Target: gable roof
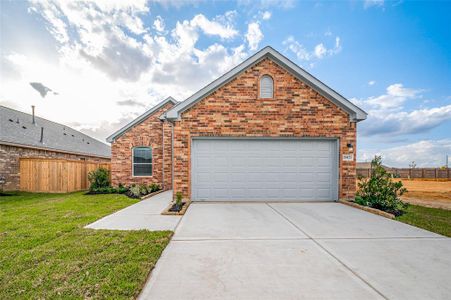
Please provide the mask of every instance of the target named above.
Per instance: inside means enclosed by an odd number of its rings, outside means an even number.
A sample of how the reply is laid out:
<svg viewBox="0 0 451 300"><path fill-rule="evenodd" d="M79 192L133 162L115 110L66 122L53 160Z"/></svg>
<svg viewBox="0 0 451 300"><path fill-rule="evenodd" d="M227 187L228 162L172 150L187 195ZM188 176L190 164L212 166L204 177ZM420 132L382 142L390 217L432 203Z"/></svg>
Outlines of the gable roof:
<svg viewBox="0 0 451 300"><path fill-rule="evenodd" d="M111 150L109 146L95 139L69 127L40 117L35 116L35 125L32 121L32 115L6 107L0 105L0 144L10 145L20 147L34 148L59 152L70 153L89 156L109 158L111 155ZM41 128L43 128L43 138L41 143Z"/></svg>
<svg viewBox="0 0 451 300"><path fill-rule="evenodd" d="M172 97L168 97L153 107L148 110L144 113L136 118L126 125L115 132L106 139L108 143L109 141L111 144L114 140L122 135L131 128L139 124L144 121L148 117L160 109L168 103L171 103L175 105L179 102Z"/></svg>
<svg viewBox="0 0 451 300"><path fill-rule="evenodd" d="M350 114L352 120L357 122L366 119L367 113L358 107L338 93L326 85L306 71L278 52L270 46L267 46L246 60L206 86L185 100L166 112L166 118L170 120L175 120L179 119L181 113L194 105L199 101L232 80L242 72L266 58L269 58L288 71L293 75L310 86L322 95Z"/></svg>

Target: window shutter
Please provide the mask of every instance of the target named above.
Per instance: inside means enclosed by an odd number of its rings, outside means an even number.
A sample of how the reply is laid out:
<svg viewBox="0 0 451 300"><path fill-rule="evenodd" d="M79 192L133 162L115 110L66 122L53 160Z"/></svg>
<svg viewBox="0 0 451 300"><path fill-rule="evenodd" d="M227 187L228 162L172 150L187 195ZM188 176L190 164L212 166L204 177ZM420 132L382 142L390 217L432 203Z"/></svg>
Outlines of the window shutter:
<svg viewBox="0 0 451 300"><path fill-rule="evenodd" d="M260 82L260 98L273 98L273 80L269 75L265 75L261 77Z"/></svg>

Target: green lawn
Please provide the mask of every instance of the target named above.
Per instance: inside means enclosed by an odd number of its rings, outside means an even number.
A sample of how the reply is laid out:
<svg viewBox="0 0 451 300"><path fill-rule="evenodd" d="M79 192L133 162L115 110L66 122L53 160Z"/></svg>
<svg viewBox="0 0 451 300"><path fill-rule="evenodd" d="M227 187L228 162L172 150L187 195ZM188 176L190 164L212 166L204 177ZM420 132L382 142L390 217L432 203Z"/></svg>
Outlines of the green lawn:
<svg viewBox="0 0 451 300"><path fill-rule="evenodd" d="M84 226L106 215L137 202L122 195L85 195L81 193L63 194L39 194L21 193L15 196L0 197L0 299L22 299L26 298L41 299L60 298L69 299L92 298L109 298L113 299L130 298L137 296L143 286L150 271L154 266L168 242L172 233L168 231L153 232L145 231L115 231L84 229Z"/></svg>
<svg viewBox="0 0 451 300"><path fill-rule="evenodd" d="M396 218L398 220L402 222L416 226L446 236L451 237L451 211L442 209L434 208L422 207L424 206L409 205L407 212L403 215Z"/></svg>

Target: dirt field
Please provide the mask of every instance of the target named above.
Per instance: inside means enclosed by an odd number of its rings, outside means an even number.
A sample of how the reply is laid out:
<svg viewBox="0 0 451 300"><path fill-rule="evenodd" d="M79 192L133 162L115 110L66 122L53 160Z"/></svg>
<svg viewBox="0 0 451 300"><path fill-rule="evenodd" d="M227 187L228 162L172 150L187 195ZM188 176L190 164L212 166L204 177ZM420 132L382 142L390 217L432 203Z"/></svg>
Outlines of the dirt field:
<svg viewBox="0 0 451 300"><path fill-rule="evenodd" d="M402 196L402 200L406 202L422 206L439 208L451 210L451 181L442 181L408 180L402 180L403 184L407 189L409 191Z"/></svg>
<svg viewBox="0 0 451 300"><path fill-rule="evenodd" d="M413 204L418 205L429 207L451 210L451 181L418 180L398 179L395 178L394 180L401 180L408 191L401 197L403 201Z"/></svg>

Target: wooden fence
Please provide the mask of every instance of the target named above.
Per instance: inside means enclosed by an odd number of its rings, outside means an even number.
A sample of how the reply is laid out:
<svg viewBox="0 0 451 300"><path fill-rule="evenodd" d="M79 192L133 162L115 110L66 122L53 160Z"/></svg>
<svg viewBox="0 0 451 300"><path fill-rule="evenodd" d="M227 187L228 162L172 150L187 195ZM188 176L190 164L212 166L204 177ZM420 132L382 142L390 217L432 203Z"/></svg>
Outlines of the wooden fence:
<svg viewBox="0 0 451 300"><path fill-rule="evenodd" d="M451 180L451 172L449 168L390 168L386 168L387 171L392 174L396 177L402 178L419 179L430 179L447 180ZM365 168L357 168L357 176L369 177L371 173L371 169Z"/></svg>
<svg viewBox="0 0 451 300"><path fill-rule="evenodd" d="M63 193L89 189L88 173L100 167L110 169L110 162L100 162L77 160L55 159L27 158L20 158L20 191L36 192Z"/></svg>

